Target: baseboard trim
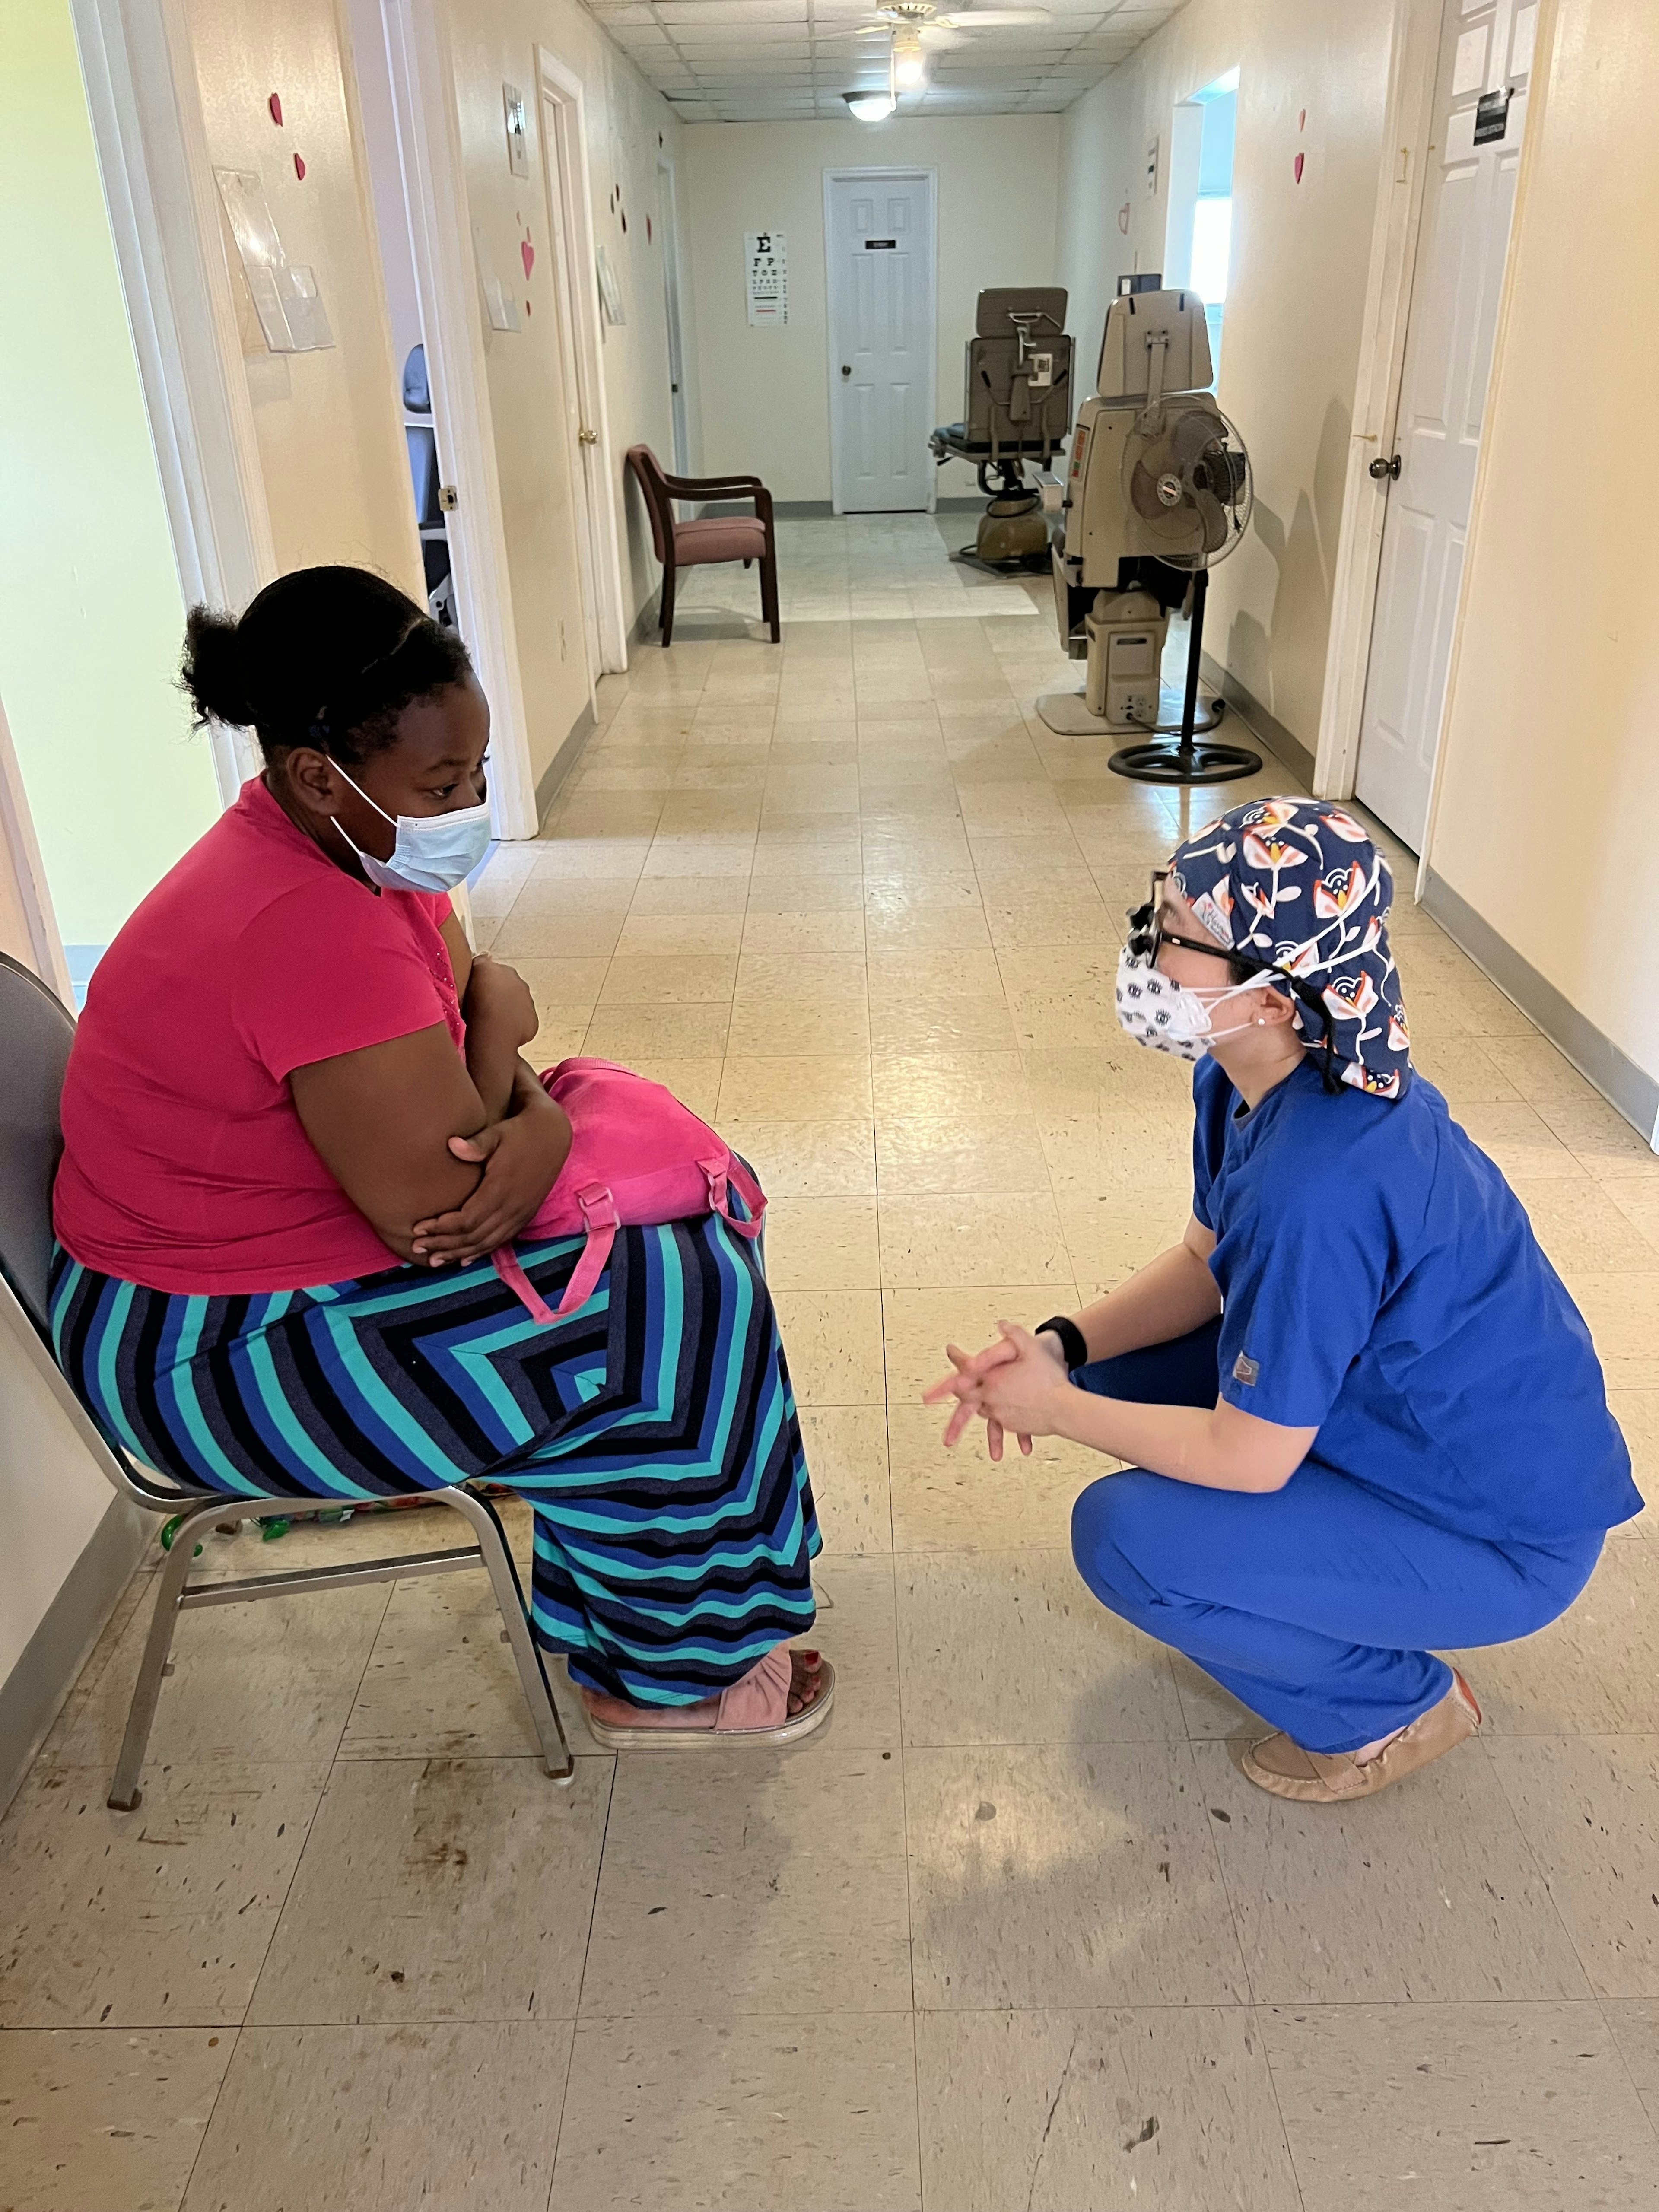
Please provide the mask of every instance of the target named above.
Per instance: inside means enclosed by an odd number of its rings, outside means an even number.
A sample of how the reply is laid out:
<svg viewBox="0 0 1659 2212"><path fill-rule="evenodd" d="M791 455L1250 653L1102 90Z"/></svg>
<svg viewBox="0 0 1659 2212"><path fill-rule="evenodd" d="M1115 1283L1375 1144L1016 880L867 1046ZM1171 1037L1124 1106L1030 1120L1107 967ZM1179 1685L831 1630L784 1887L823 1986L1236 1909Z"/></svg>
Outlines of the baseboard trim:
<svg viewBox="0 0 1659 2212"><path fill-rule="evenodd" d="M585 707L554 757L538 781L536 790L538 829L545 823L549 807L598 724L592 703Z"/></svg>
<svg viewBox="0 0 1659 2212"><path fill-rule="evenodd" d="M146 1549L155 1522L123 1497L115 1496L0 1690L0 1813L10 1803Z"/></svg>
<svg viewBox="0 0 1659 2212"><path fill-rule="evenodd" d="M1311 789L1315 765L1313 754L1235 678L1206 653L1200 653L1200 674L1204 681L1224 699L1285 767L1291 769L1308 789Z"/></svg>
<svg viewBox="0 0 1659 2212"><path fill-rule="evenodd" d="M1460 946L1566 1056L1651 1146L1659 1151L1659 1084L1601 1032L1431 868L1425 869L1420 902Z"/></svg>

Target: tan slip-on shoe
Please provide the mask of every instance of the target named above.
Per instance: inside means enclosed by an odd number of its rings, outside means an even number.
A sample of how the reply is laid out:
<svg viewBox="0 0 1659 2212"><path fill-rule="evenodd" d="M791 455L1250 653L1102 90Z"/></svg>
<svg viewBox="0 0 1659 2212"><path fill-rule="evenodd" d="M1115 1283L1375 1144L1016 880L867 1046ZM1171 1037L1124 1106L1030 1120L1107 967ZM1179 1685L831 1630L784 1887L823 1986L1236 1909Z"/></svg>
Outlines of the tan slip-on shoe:
<svg viewBox="0 0 1659 2212"><path fill-rule="evenodd" d="M1477 1732L1481 1722L1480 1710L1462 1674L1454 1670L1454 1683L1443 1699L1395 1737L1376 1758L1362 1765L1352 1753L1328 1754L1306 1750L1279 1732L1253 1746L1243 1757L1243 1771L1254 1784L1280 1797L1313 1803L1340 1803L1370 1796L1444 1755Z"/></svg>

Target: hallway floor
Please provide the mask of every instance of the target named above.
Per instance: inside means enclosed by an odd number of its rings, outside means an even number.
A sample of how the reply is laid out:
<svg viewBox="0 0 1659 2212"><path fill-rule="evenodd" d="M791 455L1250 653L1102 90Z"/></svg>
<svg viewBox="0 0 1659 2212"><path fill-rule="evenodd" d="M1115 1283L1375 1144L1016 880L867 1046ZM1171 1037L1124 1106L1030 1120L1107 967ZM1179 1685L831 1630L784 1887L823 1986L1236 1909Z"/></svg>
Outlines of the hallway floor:
<svg viewBox="0 0 1659 2212"><path fill-rule="evenodd" d="M667 1081L757 1163L774 1201L769 1255L825 1531L818 1642L841 1670L838 1706L822 1735L785 1755L599 1756L573 1718L580 1776L568 1794L542 1778L485 1583L471 1575L191 1613L182 1622L137 1813L103 1806L143 1626L146 1577L137 1577L0 1833L0 2207L45 2212L1636 2212L1659 2194L1659 1545L1653 1516L1614 1534L1585 1598L1552 1631L1467 1662L1488 1717L1480 1740L1382 1799L1337 1814L1260 1796L1234 1765L1250 1718L1200 1675L1091 1602L1066 1552L1070 1503L1099 1464L1054 1444L994 1468L917 1403L949 1334L977 1342L1002 1314L1034 1321L1118 1281L1178 1235L1188 1206L1187 1070L1121 1037L1111 1003L1121 917L1185 828L1288 774L1191 800L1112 778L1109 740L1052 738L1033 697L1079 682L1038 613L934 611L790 618L783 647L687 631L605 686L604 720L539 843L501 849L476 897L481 940L523 969L544 1014L538 1054L602 1053ZM1397 938L1419 1063L1511 1179L1594 1329L1646 1489L1659 1484L1659 1160L1433 925L1410 907L1407 870ZM215 1572L461 1539L427 1512L210 1548ZM852 568L853 531L823 528L822 577Z"/></svg>

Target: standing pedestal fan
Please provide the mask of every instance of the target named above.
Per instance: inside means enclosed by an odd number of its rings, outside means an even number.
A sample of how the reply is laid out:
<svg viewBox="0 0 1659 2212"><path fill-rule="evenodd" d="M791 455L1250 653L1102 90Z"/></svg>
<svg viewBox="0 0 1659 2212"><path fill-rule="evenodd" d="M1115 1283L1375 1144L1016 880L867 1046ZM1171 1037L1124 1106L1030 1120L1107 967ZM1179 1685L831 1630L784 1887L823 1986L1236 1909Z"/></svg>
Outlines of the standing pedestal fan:
<svg viewBox="0 0 1659 2212"><path fill-rule="evenodd" d="M1062 499L1066 526L1053 557L1058 619L1068 653L1088 662L1084 693L1048 695L1037 702L1042 720L1059 733L1146 732L1111 757L1110 769L1133 780L1173 784L1218 783L1258 773L1261 757L1242 746L1206 741L1226 712L1221 699L1200 720L1199 686L1208 570L1238 544L1250 514L1254 490L1244 444L1207 389L1212 366L1202 301L1188 291L1130 294L1114 301L1108 315L1096 395L1080 408ZM1188 670L1180 723L1160 722L1161 662L1170 608L1190 602Z"/></svg>

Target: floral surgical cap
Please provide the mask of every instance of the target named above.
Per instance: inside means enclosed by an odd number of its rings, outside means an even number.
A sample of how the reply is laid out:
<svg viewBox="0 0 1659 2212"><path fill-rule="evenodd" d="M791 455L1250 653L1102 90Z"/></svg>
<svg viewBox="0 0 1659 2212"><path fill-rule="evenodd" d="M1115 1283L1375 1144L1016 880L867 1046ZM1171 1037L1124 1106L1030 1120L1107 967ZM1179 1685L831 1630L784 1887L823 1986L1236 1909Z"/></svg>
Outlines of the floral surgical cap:
<svg viewBox="0 0 1659 2212"><path fill-rule="evenodd" d="M1400 1098L1412 1080L1409 1036L1386 924L1393 897L1392 874L1363 827L1339 806L1316 799L1271 799L1236 807L1177 848L1170 863L1172 880L1204 927L1244 959L1255 959L1285 976L1300 1029L1312 1048L1324 1052L1327 1076L1382 1098Z"/></svg>

